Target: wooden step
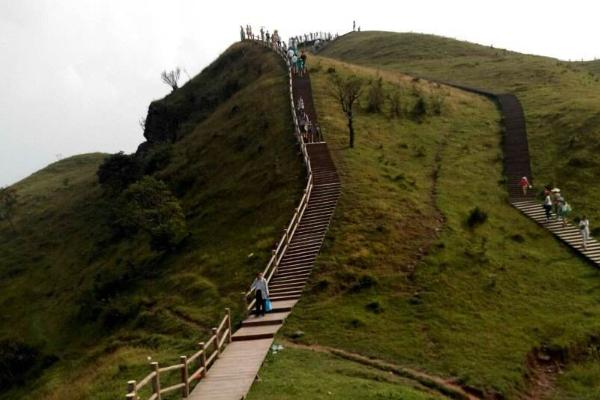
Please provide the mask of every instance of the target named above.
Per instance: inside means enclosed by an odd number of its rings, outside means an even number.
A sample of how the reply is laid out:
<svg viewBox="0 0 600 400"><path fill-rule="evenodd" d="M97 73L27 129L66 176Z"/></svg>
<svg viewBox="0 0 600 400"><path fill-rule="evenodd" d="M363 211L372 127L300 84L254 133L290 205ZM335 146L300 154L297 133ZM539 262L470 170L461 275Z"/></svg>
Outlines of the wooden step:
<svg viewBox="0 0 600 400"><path fill-rule="evenodd" d="M257 317L253 314L247 318L242 322L242 327L251 326L255 326L277 324L282 324L287 317L290 313L290 311L286 311L284 312L272 312L266 313L266 315L261 317Z"/></svg>
<svg viewBox="0 0 600 400"><path fill-rule="evenodd" d="M263 325L249 326L243 327L237 330L232 336L232 341L241 341L252 340L265 339L274 337L274 336L281 326L280 324L271 324L267 325Z"/></svg>

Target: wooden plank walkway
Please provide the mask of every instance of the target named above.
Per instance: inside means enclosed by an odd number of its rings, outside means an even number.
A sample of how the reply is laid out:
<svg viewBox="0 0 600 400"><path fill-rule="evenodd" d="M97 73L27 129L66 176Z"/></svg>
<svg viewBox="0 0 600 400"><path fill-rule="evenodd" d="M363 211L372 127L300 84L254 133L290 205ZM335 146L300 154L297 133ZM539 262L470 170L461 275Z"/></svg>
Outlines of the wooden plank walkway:
<svg viewBox="0 0 600 400"><path fill-rule="evenodd" d="M249 390L268 352L274 337L301 296L321 247L340 194L340 183L337 171L325 142L306 143L313 183L308 203L294 232L290 233L291 237L275 273L269 284L270 297L273 305L272 311L263 317L250 316L243 321L241 327L232 336L232 343L228 345L207 373L205 378L200 381L188 398L195 400L242 400ZM295 77L292 81L292 94L295 105L302 96L305 107L305 111L314 125L318 121L313 99L310 77Z"/></svg>
<svg viewBox="0 0 600 400"><path fill-rule="evenodd" d="M187 399L194 400L240 400L247 394L273 341L272 337L267 339L233 342L228 345L207 374L206 378L202 379Z"/></svg>

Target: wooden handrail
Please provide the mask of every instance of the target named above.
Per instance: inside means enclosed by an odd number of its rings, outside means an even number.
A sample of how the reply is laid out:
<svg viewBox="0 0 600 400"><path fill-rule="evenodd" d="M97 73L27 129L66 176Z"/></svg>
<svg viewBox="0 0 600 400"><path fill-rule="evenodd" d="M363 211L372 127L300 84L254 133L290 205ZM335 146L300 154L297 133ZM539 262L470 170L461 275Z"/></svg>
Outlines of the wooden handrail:
<svg viewBox="0 0 600 400"><path fill-rule="evenodd" d="M206 343L199 343L201 349L188 358L187 356L181 356L179 363L163 367L159 367L159 362L150 362L151 372L138 382L133 380L128 382L127 389L126 399L131 400L139 400L138 392L147 385L151 384L153 394L146 400L161 400L161 395L172 391L181 390L182 398L186 398L189 394L190 390L190 383L196 380L199 380L206 376L206 372L222 350L232 340L231 333L231 314L230 309L226 309L226 314L221 321L218 328L213 328L213 334ZM181 382L162 389L160 380L161 374L174 371L181 371ZM201 366L190 375L189 372L189 366L199 358ZM212 345L214 349L208 359L206 356L207 351Z"/></svg>

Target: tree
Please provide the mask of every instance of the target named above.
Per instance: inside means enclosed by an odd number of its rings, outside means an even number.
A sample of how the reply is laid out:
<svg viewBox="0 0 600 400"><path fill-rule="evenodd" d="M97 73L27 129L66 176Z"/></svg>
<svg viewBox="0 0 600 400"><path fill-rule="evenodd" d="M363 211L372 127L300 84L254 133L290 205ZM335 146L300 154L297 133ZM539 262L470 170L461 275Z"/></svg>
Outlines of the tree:
<svg viewBox="0 0 600 400"><path fill-rule="evenodd" d="M120 192L128 187L132 183L139 179L140 175L140 167L135 155L127 155L122 152L121 152L107 156L99 167L96 174L101 185L116 192Z"/></svg>
<svg viewBox="0 0 600 400"><path fill-rule="evenodd" d="M335 73L330 76L332 91L332 96L337 99L347 119L349 134L349 147L354 148L354 136L355 136L353 124L353 107L355 103L359 98L362 92L363 82L360 78L355 75L352 75L344 78Z"/></svg>
<svg viewBox="0 0 600 400"><path fill-rule="evenodd" d="M183 211L178 200L171 192L165 183L150 176L146 176L139 181L131 185L123 194L117 212L117 224L126 229L131 228L145 232L151 237L150 246L155 250L171 250L184 240L188 234L188 230Z"/></svg>
<svg viewBox="0 0 600 400"><path fill-rule="evenodd" d="M174 70L172 70L167 72L166 70L161 73L161 78L164 83L167 84L172 87L173 92L174 91L178 89L178 82L180 78L180 72L181 72L179 67L178 67Z"/></svg>
<svg viewBox="0 0 600 400"><path fill-rule="evenodd" d="M15 230L15 227L13 223L13 219L14 213L17 203L17 197L16 190L9 187L0 188L0 221L7 221L10 225L13 230Z"/></svg>

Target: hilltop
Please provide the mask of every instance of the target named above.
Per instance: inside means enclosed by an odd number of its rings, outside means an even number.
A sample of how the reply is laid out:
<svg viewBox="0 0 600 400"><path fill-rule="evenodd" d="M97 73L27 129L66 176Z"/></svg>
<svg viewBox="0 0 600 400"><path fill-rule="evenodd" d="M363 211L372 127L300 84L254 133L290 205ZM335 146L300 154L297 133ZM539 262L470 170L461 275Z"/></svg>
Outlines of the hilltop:
<svg viewBox="0 0 600 400"><path fill-rule="evenodd" d="M311 76L322 129L342 178L342 193L327 241L316 264L310 288L287 321L279 341L295 341L314 348L325 346L428 372L461 384L485 398L590 399L598 397L598 363L595 354L600 309L596 300L600 274L508 204L502 168L502 125L496 105L488 99L427 81L420 76L503 92L515 92L525 105L537 185L551 180L563 188L578 211L599 217L594 206L599 189L591 139L599 132L594 120L597 110L596 78L572 64L426 35L365 32L345 35L311 58ZM364 96L356 113L357 148L348 150L345 122L339 106L330 94L328 75L333 71L345 75L354 74L371 84L382 77L386 95L401 92L402 118L390 117L389 101L381 113L368 113L368 95ZM255 385L250 399L295 399L307 391L315 398L328 398L304 373L296 385L289 385L305 361L316 357L299 348L270 357L262 373L265 383ZM354 392L376 396L361 379L345 384L346 376L365 377L340 367L335 375L311 360L312 376L327 374L333 383L333 395L341 397L352 383ZM427 117L416 122L411 114L419 98L424 98L428 108ZM475 227L469 223L477 208L487 216ZM555 363L566 365L564 374L556 374ZM444 99L441 114L434 106L440 96ZM370 386L374 393L384 397L385 389ZM581 125L587 126L585 143L572 137L584 138ZM574 142L568 151L559 151L565 143Z"/></svg>
<svg viewBox="0 0 600 400"><path fill-rule="evenodd" d="M0 395L4 399L30 398L35 399L114 399L122 396L126 382L147 372L147 357L170 362L182 351L193 350L229 306L237 319L241 308L239 292L246 289L256 271L263 268L304 187L304 171L293 136L281 134L290 130L291 122L284 66L275 54L256 46L236 43L205 70L175 92L151 104L145 130L146 142L128 159L138 167L134 181L144 174L164 183L183 212L189 234L172 250L154 250L145 232L116 229L120 195L100 185L96 173L107 154L82 155L59 161L12 186L18 197L13 231L8 224L0 224L0 331L2 363L10 362L13 387ZM24 354L29 357L21 372L11 363Z"/></svg>

